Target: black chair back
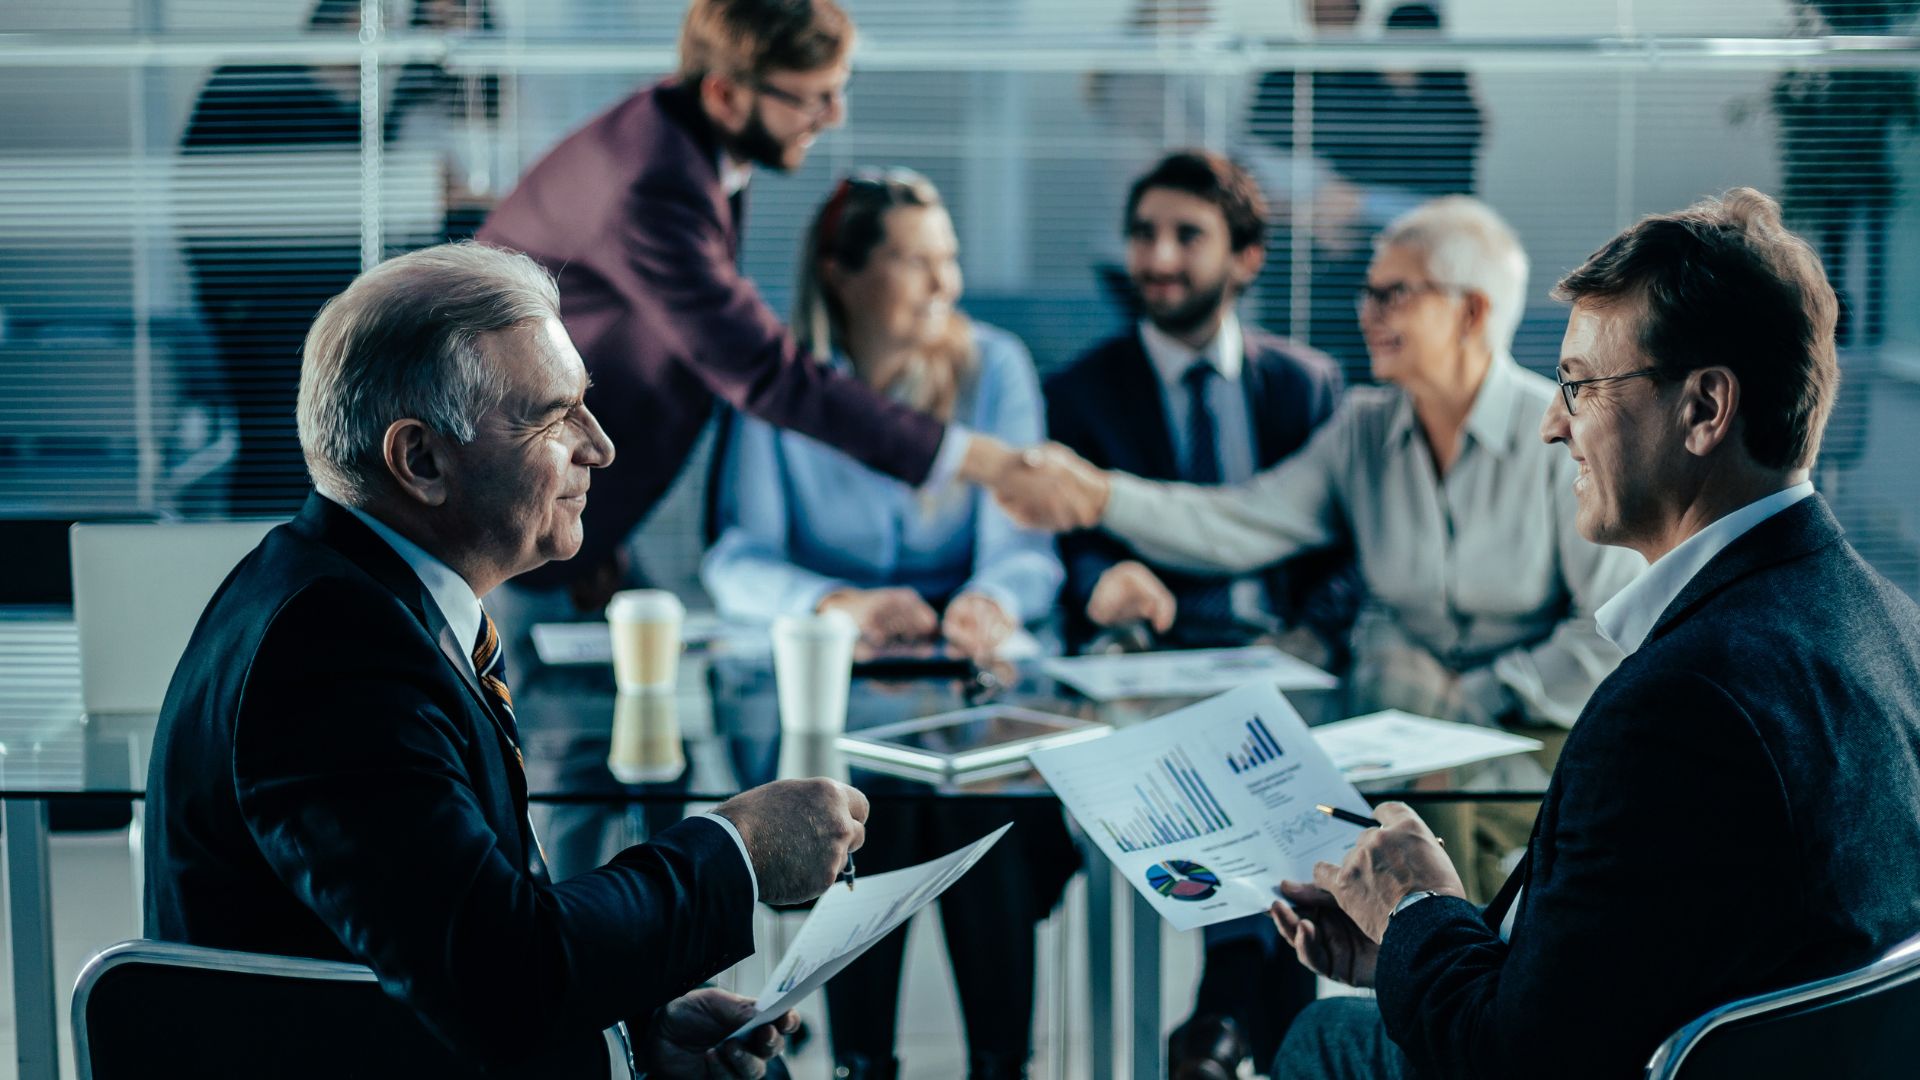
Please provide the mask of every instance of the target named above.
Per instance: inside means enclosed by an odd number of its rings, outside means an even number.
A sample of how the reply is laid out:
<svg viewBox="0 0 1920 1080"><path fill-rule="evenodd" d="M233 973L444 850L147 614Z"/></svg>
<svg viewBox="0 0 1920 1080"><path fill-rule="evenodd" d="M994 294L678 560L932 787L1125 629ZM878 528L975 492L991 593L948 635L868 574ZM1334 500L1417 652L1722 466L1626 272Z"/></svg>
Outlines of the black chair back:
<svg viewBox="0 0 1920 1080"><path fill-rule="evenodd" d="M1674 1033L1654 1054L1646 1070L1647 1080L1757 1080L1816 1077L1820 1080L1911 1075L1920 1061L1920 938L1915 936L1863 969L1742 1000L1713 1010Z"/></svg>
<svg viewBox="0 0 1920 1080"><path fill-rule="evenodd" d="M624 1051L615 1036L579 1040L507 1071L485 1070L457 1056L429 1033L408 1008L387 995L366 966L238 952L144 940L120 943L95 956L80 973L73 1002L74 1047L81 1080L111 1080L153 1076L321 1078L380 1080L426 1077L592 1077L625 1076Z"/></svg>

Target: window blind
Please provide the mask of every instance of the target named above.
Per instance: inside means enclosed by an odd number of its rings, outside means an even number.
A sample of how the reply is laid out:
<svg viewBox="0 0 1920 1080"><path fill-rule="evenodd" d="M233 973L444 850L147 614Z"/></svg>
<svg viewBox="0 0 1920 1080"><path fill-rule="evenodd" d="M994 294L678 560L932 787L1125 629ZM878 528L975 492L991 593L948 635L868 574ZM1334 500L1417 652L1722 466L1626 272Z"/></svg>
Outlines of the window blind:
<svg viewBox="0 0 1920 1080"><path fill-rule="evenodd" d="M821 139L803 170L755 178L743 262L776 309L785 311L799 236L835 177L858 165L907 165L928 174L948 198L962 242L970 312L1022 336L1043 368L1061 364L1125 323L1119 216L1127 184L1168 147L1197 144L1230 152L1254 168L1275 207L1267 270L1246 300L1247 318L1335 353L1356 381L1367 378L1351 300L1374 229L1418 199L1457 189L1485 198L1517 227L1535 268L1515 355L1542 370L1555 358L1565 312L1546 295L1553 281L1628 222L1740 183L1781 196L1793 223L1819 245L1849 305L1843 393L1819 476L1858 545L1903 588L1920 590L1920 483L1908 466L1920 403L1920 247L1914 205L1919 57L1915 2L1460 0L1441 4L1159 0L848 0L862 31L848 126ZM0 516L31 517L136 513L211 516L287 510L305 489L290 412L300 337L313 310L371 260L470 230L517 174L576 124L668 70L683 5L676 0L316 5L269 0L24 0L0 15L0 325ZM698 551L699 466L655 520L650 559L687 569ZM1363 207L1335 214L1326 190L1364 194Z"/></svg>

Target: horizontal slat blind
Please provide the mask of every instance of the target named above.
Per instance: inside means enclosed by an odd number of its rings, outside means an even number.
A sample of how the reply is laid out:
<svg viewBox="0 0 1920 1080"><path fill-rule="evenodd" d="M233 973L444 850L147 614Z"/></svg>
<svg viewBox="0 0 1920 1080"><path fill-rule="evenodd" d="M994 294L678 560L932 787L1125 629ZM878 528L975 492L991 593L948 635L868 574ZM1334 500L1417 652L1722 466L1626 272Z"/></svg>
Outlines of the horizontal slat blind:
<svg viewBox="0 0 1920 1080"><path fill-rule="evenodd" d="M1268 270L1247 301L1247 317L1335 352L1358 380L1367 370L1350 300L1375 228L1418 199L1453 189L1478 193L1516 224L1535 268L1516 355L1542 369L1555 357L1565 312L1546 295L1554 279L1633 218L1739 183L1773 191L1824 253L1850 304L1845 387L1820 478L1861 547L1906 589L1920 588L1920 481L1910 467L1920 409L1920 242L1916 209L1916 2L1458 0L1423 11L1367 0L1353 26L1314 24L1310 5L1244 0L849 0L862 31L849 127L826 136L796 175L756 177L743 262L777 309L785 310L798 238L833 178L858 165L907 165L927 173L946 193L962 239L970 311L1023 336L1043 368L1062 363L1121 324L1119 212L1128 181L1168 146L1201 144L1231 152L1256 170L1276 207ZM290 390L305 322L368 259L468 231L521 170L572 127L668 68L683 6L678 0L504 0L486 6L380 3L377 31L357 33L358 2L314 6L277 0L26 0L0 11L0 312L0 516L72 516L132 512L205 516L285 509L303 490ZM657 557L685 568L697 550L697 481L654 524Z"/></svg>

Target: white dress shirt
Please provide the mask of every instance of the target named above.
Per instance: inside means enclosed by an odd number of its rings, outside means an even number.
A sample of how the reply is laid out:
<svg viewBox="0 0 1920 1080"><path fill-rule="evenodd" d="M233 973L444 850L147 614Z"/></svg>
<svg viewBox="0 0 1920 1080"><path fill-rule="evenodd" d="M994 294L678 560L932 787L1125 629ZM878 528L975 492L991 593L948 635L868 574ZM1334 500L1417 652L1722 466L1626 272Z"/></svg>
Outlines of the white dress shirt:
<svg viewBox="0 0 1920 1080"><path fill-rule="evenodd" d="M1214 418L1221 479L1225 484L1248 480L1256 470L1251 416L1243 386L1244 344L1238 319L1230 311L1215 336L1198 350L1157 329L1150 321L1142 320L1138 325L1143 347L1159 379L1177 463L1183 474L1191 474L1191 435L1187 423L1192 405L1187 373L1199 359L1211 363L1219 377L1209 383L1208 403Z"/></svg>
<svg viewBox="0 0 1920 1080"><path fill-rule="evenodd" d="M1760 499L1714 521L1664 555L1594 612L1599 630L1626 654L1632 654L1645 640L1664 611L1703 567L1741 536L1768 519L1814 493L1812 482L1802 482Z"/></svg>
<svg viewBox="0 0 1920 1080"><path fill-rule="evenodd" d="M1211 363L1219 377L1208 382L1208 403L1213 416L1221 482L1228 484L1242 483L1258 470L1257 442L1244 381L1244 340L1237 314L1229 309L1213 338L1197 350L1143 319L1137 324L1142 346L1159 380L1163 408L1177 469L1184 475L1191 475L1192 438L1188 423L1192 413L1192 394L1186 375L1198 359ZM1258 625L1272 616L1264 582L1259 575L1243 575L1232 579L1229 590L1231 609L1237 618Z"/></svg>
<svg viewBox="0 0 1920 1080"><path fill-rule="evenodd" d="M482 605L465 579L445 563L383 522L359 508L341 505L363 523L393 549L421 581L457 639L468 646L461 653L468 673L477 676L472 663L471 648L478 640L483 620ZM758 898L758 883L750 855L742 837L733 823L716 814L704 813L695 816L711 820L720 825L733 840L747 868L754 898Z"/></svg>
<svg viewBox="0 0 1920 1080"><path fill-rule="evenodd" d="M1814 493L1812 482L1802 482L1760 499L1713 522L1655 561L1641 574L1595 611L1597 629L1629 656L1643 644L1661 616L1699 572L1730 545L1759 524ZM1523 886L1504 916L1499 931L1502 941L1509 941L1524 892Z"/></svg>

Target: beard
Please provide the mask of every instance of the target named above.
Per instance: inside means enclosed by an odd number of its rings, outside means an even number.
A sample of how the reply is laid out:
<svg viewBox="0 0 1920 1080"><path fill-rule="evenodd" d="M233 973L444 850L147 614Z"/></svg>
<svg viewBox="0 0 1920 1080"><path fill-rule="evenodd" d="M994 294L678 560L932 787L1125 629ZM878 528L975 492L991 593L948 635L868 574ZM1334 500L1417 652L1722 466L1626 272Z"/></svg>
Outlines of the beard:
<svg viewBox="0 0 1920 1080"><path fill-rule="evenodd" d="M1229 299L1230 287L1227 278L1223 277L1203 286L1195 286L1185 300L1167 307L1157 307L1142 300L1141 307L1148 319L1160 330L1172 336L1183 336L1191 333L1207 323Z"/></svg>
<svg viewBox="0 0 1920 1080"><path fill-rule="evenodd" d="M723 133L722 140L727 152L737 159L784 173L789 172L790 168L785 159L788 146L773 135L765 125L757 101L742 130L738 134L728 135Z"/></svg>

